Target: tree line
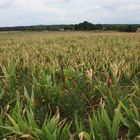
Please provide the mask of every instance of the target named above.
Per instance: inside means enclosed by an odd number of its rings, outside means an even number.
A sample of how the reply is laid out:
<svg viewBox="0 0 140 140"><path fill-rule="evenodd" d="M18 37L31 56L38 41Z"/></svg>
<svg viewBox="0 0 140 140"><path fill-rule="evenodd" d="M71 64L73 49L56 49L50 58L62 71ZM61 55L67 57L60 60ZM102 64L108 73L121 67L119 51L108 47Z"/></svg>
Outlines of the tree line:
<svg viewBox="0 0 140 140"><path fill-rule="evenodd" d="M89 22L85 21L83 22L78 24L64 25L42 25L28 26L24 26L8 27L0 27L0 31L61 31L59 30L64 31L80 31L97 30L105 31L107 30L123 32L135 32L140 28L140 24L93 24Z"/></svg>

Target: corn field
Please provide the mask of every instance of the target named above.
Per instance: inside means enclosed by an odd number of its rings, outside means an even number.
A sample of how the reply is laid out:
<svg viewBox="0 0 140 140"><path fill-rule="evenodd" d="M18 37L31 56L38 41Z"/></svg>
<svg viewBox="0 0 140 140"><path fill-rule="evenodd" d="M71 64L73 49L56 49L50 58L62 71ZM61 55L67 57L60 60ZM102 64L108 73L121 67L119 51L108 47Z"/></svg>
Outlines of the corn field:
<svg viewBox="0 0 140 140"><path fill-rule="evenodd" d="M140 33L103 33L81 32L11 32L9 33L0 33L0 139L3 140L84 140L140 140Z"/></svg>

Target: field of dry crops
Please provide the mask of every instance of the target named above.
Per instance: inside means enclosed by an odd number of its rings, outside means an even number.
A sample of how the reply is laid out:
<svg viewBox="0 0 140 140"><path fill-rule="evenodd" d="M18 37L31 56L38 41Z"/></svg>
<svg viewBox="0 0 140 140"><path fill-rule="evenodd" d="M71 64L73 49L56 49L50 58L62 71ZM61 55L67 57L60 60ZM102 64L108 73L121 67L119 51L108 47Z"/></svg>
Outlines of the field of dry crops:
<svg viewBox="0 0 140 140"><path fill-rule="evenodd" d="M8 33L0 33L0 139L15 140L21 139L24 140L135 140L140 140L140 33L104 33L82 32L11 32Z"/></svg>

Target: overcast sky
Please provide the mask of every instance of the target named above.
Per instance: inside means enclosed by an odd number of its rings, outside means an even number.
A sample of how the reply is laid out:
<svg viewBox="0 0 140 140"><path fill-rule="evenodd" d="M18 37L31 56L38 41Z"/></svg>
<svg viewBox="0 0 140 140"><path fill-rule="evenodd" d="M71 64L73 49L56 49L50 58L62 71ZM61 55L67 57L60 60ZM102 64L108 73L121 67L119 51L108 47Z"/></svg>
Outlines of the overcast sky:
<svg viewBox="0 0 140 140"><path fill-rule="evenodd" d="M29 25L50 24L66 24L77 23L85 21L85 20L94 23L140 23L140 0L0 0L0 26L8 26L25 25Z"/></svg>

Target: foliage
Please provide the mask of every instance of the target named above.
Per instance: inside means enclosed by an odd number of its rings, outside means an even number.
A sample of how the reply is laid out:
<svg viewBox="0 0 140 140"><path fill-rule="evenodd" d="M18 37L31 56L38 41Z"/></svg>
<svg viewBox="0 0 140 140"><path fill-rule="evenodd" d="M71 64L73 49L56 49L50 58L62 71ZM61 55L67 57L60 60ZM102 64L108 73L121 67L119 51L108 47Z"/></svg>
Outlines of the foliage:
<svg viewBox="0 0 140 140"><path fill-rule="evenodd" d="M62 25L40 25L28 26L24 26L8 27L0 27L0 31L65 31L63 30L68 31L77 31L77 30L81 31L92 30L103 31L107 30L107 31L109 30L123 32L135 32L140 28L140 24L95 24L85 21L83 22L78 24Z"/></svg>
<svg viewBox="0 0 140 140"><path fill-rule="evenodd" d="M0 33L0 139L16 139L39 140L94 140L139 139L140 135L140 50L140 34L138 33L131 34L127 33L103 33L81 32L56 32L46 33L40 32L36 33L32 32L23 32L19 33Z"/></svg>

